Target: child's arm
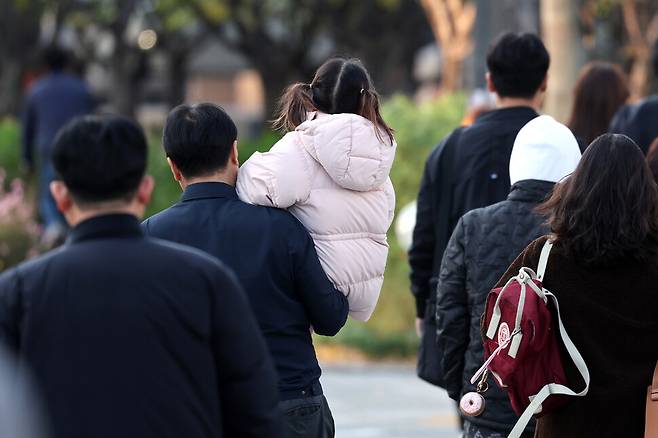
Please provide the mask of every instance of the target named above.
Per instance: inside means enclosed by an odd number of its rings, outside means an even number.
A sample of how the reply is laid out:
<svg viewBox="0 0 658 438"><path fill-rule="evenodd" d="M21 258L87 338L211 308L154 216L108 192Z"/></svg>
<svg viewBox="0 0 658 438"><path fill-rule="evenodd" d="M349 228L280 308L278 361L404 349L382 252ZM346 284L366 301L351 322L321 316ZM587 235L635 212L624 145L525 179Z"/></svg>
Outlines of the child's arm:
<svg viewBox="0 0 658 438"><path fill-rule="evenodd" d="M290 133L277 143L268 153L256 153L243 164L238 173L237 189L240 199L248 203L285 209L306 200L310 194L311 178L310 164L305 152L298 146Z"/></svg>

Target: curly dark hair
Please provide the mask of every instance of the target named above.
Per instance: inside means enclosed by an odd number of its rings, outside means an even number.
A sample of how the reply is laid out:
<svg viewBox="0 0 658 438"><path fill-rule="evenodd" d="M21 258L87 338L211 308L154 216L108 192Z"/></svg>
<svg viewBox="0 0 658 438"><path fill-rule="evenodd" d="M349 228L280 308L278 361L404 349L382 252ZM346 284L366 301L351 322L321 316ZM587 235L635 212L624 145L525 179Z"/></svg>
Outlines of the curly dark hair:
<svg viewBox="0 0 658 438"><path fill-rule="evenodd" d="M548 215L550 228L560 246L579 263L592 267L609 266L622 260L645 262L658 254L658 189L642 152L630 138L617 134L604 134L595 139L587 149L573 174L555 188L551 197L537 209Z"/></svg>

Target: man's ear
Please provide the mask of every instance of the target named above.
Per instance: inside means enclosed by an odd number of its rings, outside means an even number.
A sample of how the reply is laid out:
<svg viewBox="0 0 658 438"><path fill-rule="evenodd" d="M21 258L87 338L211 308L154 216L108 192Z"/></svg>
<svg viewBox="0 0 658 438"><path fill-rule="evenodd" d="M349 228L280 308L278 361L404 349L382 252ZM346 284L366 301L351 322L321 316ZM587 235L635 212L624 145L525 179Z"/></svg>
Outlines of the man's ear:
<svg viewBox="0 0 658 438"><path fill-rule="evenodd" d="M497 91L493 82L490 71L485 74L486 86L487 84L487 90L492 93L497 93Z"/></svg>
<svg viewBox="0 0 658 438"><path fill-rule="evenodd" d="M67 187L62 181L56 180L50 183L50 191L55 201L56 205L58 209L62 214L66 214L73 206L73 201Z"/></svg>
<svg viewBox="0 0 658 438"><path fill-rule="evenodd" d="M142 179L138 188L136 195L137 200L141 205L146 206L150 203L151 197L154 187L154 181L153 177L149 175L145 175Z"/></svg>
<svg viewBox="0 0 658 438"><path fill-rule="evenodd" d="M548 73L547 73L539 88L539 91L543 93L546 92L547 88L548 80Z"/></svg>
<svg viewBox="0 0 658 438"><path fill-rule="evenodd" d="M233 144L232 148L229 160L230 159L232 163L239 167L239 155L237 138L233 143Z"/></svg>
<svg viewBox="0 0 658 438"><path fill-rule="evenodd" d="M167 157L167 162L169 166L173 176L176 181L181 182L182 178L183 178L182 174L176 165L170 158L171 157Z"/></svg>

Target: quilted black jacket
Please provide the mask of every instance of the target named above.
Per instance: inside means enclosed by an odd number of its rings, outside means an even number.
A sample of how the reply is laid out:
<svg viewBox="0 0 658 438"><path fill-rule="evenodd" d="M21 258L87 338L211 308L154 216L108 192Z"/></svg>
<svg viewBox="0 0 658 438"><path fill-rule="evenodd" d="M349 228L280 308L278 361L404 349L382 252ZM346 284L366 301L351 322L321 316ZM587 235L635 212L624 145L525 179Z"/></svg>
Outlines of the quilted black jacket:
<svg viewBox="0 0 658 438"><path fill-rule="evenodd" d="M525 180L515 184L506 200L490 206L470 211L460 219L450 240L442 262L437 291L437 339L444 354L442 364L447 391L450 397L457 400L466 392L476 390L468 381L482 364L484 351L480 334L480 319L483 314L487 295L508 267L530 242L547 233L544 219L532 210L545 199L555 185L549 181ZM508 431L516 422L517 417L512 410L506 395L490 377L488 390L485 394L486 408L481 416L469 418L471 422L500 431Z"/></svg>

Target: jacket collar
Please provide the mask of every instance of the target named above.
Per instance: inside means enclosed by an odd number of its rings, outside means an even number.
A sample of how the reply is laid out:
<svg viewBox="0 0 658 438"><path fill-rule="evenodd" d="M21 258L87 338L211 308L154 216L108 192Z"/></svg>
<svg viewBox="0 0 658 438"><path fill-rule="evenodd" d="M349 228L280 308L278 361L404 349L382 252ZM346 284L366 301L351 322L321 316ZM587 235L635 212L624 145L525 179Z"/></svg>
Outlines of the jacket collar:
<svg viewBox="0 0 658 438"><path fill-rule="evenodd" d="M507 199L511 201L538 203L543 202L549 195L555 185L553 182L528 179L530 180L523 180L518 182L513 185Z"/></svg>
<svg viewBox="0 0 658 438"><path fill-rule="evenodd" d="M85 220L74 227L69 234L67 241L68 244L74 244L82 241L106 238L135 238L142 237L143 233L138 220L135 216L128 214L109 214L98 216Z"/></svg>
<svg viewBox="0 0 658 438"><path fill-rule="evenodd" d="M185 202L194 200L205 199L219 198L238 199L238 196L235 187L229 185L221 182L206 182L204 183L197 183L189 185L185 190L181 198L181 202Z"/></svg>
<svg viewBox="0 0 658 438"><path fill-rule="evenodd" d="M485 122L489 122L506 121L510 119L523 119L521 120L531 119L538 116L538 113L532 107L526 106L517 106L515 107L511 107L496 109L486 113L477 118L476 123Z"/></svg>

